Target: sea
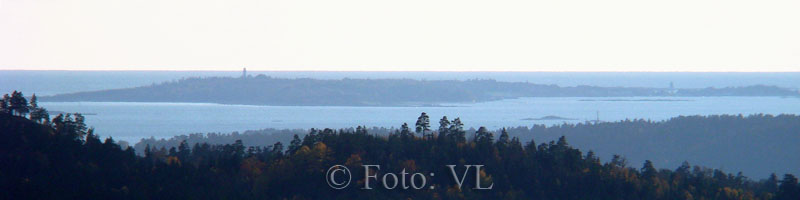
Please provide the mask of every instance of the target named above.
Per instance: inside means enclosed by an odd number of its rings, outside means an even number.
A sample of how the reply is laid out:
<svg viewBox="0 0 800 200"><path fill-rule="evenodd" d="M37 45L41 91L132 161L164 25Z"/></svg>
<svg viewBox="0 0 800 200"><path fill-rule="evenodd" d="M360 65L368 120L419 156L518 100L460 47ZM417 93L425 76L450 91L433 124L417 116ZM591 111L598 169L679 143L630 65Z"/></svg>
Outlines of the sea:
<svg viewBox="0 0 800 200"><path fill-rule="evenodd" d="M451 120L457 117L468 127L478 128L482 126L495 130L505 127L530 126L537 124L551 125L567 123L584 123L591 120L612 121L631 119L663 120L682 115L743 114L800 114L800 98L788 97L650 97L605 98L553 97L551 98L523 98L477 103L450 104L434 107L362 107L340 106L272 106L230 105L207 103L161 103L139 102L43 102L39 104L53 111L75 113L84 113L88 125L95 128L95 132L104 137L112 137L116 140L124 140L134 143L143 138L166 138L178 135L193 133L227 133L268 128L286 129L333 128L346 128L359 126L376 127L400 127L403 123L414 124L421 113L425 112L430 116L433 126L445 115Z"/></svg>
<svg viewBox="0 0 800 200"><path fill-rule="evenodd" d="M266 128L344 128L357 126L398 127L403 123L413 124L421 112L426 112L437 120L443 116L450 118L460 117L467 127L485 126L492 129L513 126L528 126L535 124L581 123L590 120L613 121L628 119L638 119L663 120L682 115L739 114L765 113L770 114L800 114L800 99L787 97L629 97L625 98L524 98L485 102L453 104L445 103L438 107L359 107L337 106L273 106L227 105L207 103L176 103L172 102L156 103L132 102L40 102L51 111L85 113L87 122L101 135L134 142L147 137L164 138L182 134L217 132L225 133ZM735 87L761 84L796 89L800 86L800 72L762 73L732 72L346 72L324 71L249 71L245 74L254 76L260 74L281 78L341 79L345 78L370 79L462 80L475 79L492 79L511 82L525 82L566 86L588 85L610 87L668 87L671 83L677 88ZM41 96L68 93L143 86L192 77L240 77L244 71L64 71L0 70L0 92L22 91L28 96L34 93ZM547 116L555 116L561 119L538 119Z"/></svg>

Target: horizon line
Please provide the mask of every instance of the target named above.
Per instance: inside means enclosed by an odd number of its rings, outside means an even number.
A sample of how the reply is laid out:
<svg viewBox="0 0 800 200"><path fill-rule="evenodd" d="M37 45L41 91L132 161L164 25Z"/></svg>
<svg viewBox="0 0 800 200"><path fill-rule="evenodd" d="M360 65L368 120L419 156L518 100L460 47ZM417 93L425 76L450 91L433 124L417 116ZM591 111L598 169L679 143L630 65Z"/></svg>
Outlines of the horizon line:
<svg viewBox="0 0 800 200"><path fill-rule="evenodd" d="M466 70L462 71L442 70L288 70L274 69L270 70L254 69L248 69L248 71L255 72L426 72L441 73L445 72L456 73L481 72L496 73L522 72L523 73L800 73L800 70L794 71L546 71L542 70L538 71L510 70ZM195 70L187 69L0 69L0 71L70 71L101 72L106 71L110 72L114 71L125 72L123 71L138 72L159 72L242 72L245 68L237 70L205 69L199 69Z"/></svg>

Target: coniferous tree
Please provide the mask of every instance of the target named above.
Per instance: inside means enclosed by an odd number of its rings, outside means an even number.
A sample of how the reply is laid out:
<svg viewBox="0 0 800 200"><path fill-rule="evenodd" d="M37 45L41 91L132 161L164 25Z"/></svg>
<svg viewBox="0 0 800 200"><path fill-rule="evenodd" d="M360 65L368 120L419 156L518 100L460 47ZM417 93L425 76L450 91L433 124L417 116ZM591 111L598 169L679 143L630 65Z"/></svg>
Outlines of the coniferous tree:
<svg viewBox="0 0 800 200"><path fill-rule="evenodd" d="M413 135L410 130L407 123L403 123L401 126L400 130L400 134L401 138L413 137Z"/></svg>
<svg viewBox="0 0 800 200"><path fill-rule="evenodd" d="M476 131L474 138L474 141L479 144L483 144L492 143L493 141L493 134L486 128L482 126Z"/></svg>
<svg viewBox="0 0 800 200"><path fill-rule="evenodd" d="M430 130L430 125L429 116L424 112L422 112L420 116L418 118L415 125L415 132L422 135L422 137L427 138L426 132Z"/></svg>
<svg viewBox="0 0 800 200"><path fill-rule="evenodd" d="M30 104L29 108L30 112L30 119L37 122L47 124L49 123L49 115L48 111L44 108L38 106L38 102L37 98L35 94L34 93L30 99Z"/></svg>
<svg viewBox="0 0 800 200"><path fill-rule="evenodd" d="M183 160L187 159L190 154L191 154L191 150L186 140L182 140L179 145L178 148L178 158L182 159Z"/></svg>
<svg viewBox="0 0 800 200"><path fill-rule="evenodd" d="M777 193L778 191L778 187L779 181L776 174L774 173L773 172L765 182L764 185L764 190L771 193Z"/></svg>
<svg viewBox="0 0 800 200"><path fill-rule="evenodd" d="M786 200L793 199L793 200L800 199L800 185L798 185L798 180L794 175L790 174L785 174L783 180L782 180L780 185L775 199L783 200L786 199Z"/></svg>
<svg viewBox="0 0 800 200"><path fill-rule="evenodd" d="M32 110L33 109L38 108L38 100L35 94L35 93L31 96L30 101L29 105L30 104L29 108Z"/></svg>
<svg viewBox="0 0 800 200"><path fill-rule="evenodd" d="M39 122L44 124L48 124L49 122L49 113L46 109L42 108L36 108L32 110L30 114L30 119L34 121Z"/></svg>
<svg viewBox="0 0 800 200"><path fill-rule="evenodd" d="M448 138L453 141L458 142L464 142L466 141L465 132L463 127L464 125L461 121L458 117L454 119L450 125L448 133Z"/></svg>
<svg viewBox="0 0 800 200"><path fill-rule="evenodd" d="M684 176L688 176L690 172L691 166L688 162L689 161L685 161L674 171L678 174Z"/></svg>
<svg viewBox="0 0 800 200"><path fill-rule="evenodd" d="M446 116L443 116L441 120L440 118L439 125L440 125L438 129L438 140L442 141L445 140L447 135L449 131L450 122L447 118Z"/></svg>
<svg viewBox="0 0 800 200"><path fill-rule="evenodd" d="M498 138L497 143L498 147L503 148L501 147L506 147L510 144L510 140L509 135L506 129L507 128L502 128L500 137Z"/></svg>
<svg viewBox="0 0 800 200"><path fill-rule="evenodd" d="M537 145L534 139L530 139L532 140L526 144L524 148L526 153L528 153L530 155L535 155L537 149Z"/></svg>
<svg viewBox="0 0 800 200"><path fill-rule="evenodd" d="M10 99L9 107L14 115L19 116L26 116L29 111L29 109L27 99L25 99L22 93L23 92L14 91L11 96Z"/></svg>
<svg viewBox="0 0 800 200"><path fill-rule="evenodd" d="M569 145L566 140L566 137L565 136L561 136L560 138L559 136L558 142L555 144L558 146L564 147Z"/></svg>
<svg viewBox="0 0 800 200"><path fill-rule="evenodd" d="M82 114L78 113L74 113L75 119L73 123L72 122L72 126L74 126L74 130L76 135L76 137L81 138L87 133L88 128L86 124L85 123L85 118Z"/></svg>
<svg viewBox="0 0 800 200"><path fill-rule="evenodd" d="M627 167L627 160L619 155L614 154L612 158L610 163L609 164L615 167L617 167L622 168Z"/></svg>
<svg viewBox="0 0 800 200"><path fill-rule="evenodd" d="M4 94L2 100L0 100L0 113L11 114L10 103L10 97L8 94Z"/></svg>
<svg viewBox="0 0 800 200"><path fill-rule="evenodd" d="M144 150L144 157L147 158L151 158L152 155L151 148L150 144L147 144Z"/></svg>
<svg viewBox="0 0 800 200"><path fill-rule="evenodd" d="M297 134L295 134L288 148L288 154L290 155L295 153L302 145L302 141Z"/></svg>
<svg viewBox="0 0 800 200"><path fill-rule="evenodd" d="M642 177L647 180L654 178L657 172L653 164L650 160L646 160L641 169Z"/></svg>
<svg viewBox="0 0 800 200"><path fill-rule="evenodd" d="M281 142L277 142L273 145L272 152L273 154L281 156L282 155L283 155L284 148L282 143Z"/></svg>

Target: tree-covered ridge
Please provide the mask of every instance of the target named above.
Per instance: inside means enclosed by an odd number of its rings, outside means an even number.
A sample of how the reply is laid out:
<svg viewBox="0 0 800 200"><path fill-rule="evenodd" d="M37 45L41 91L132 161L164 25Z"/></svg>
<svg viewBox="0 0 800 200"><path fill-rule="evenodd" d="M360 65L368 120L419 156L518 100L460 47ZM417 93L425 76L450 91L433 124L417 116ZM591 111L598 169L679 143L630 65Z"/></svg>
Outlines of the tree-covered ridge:
<svg viewBox="0 0 800 200"><path fill-rule="evenodd" d="M415 132L405 125L388 136L378 136L363 128L341 132L329 129L315 130L302 137L295 136L287 146L281 143L259 147L247 147L240 141L225 145L191 144L183 142L176 148L145 149L144 157L137 156L132 148L122 149L109 138L102 142L80 119L63 116L50 122L36 122L3 110L0 116L0 162L0 188L4 188L1 199L77 199L81 198L118 199L303 199L557 199L799 199L800 193L797 178L788 173L780 180L776 175L762 181L754 181L740 175L729 174L722 171L685 164L674 170L658 169L648 160L640 167L630 167L623 158L615 157L605 164L591 151L585 153L570 146L564 137L548 143L524 142L502 130L498 136L484 128L479 128L469 140L460 119L440 120L439 135L429 136L425 130L427 125L419 122L420 132ZM324 180L326 169L339 163L353 170L354 184L362 183L364 171L359 171L361 164L382 164L381 172L397 172L403 169L413 172L441 174L431 178L433 189L411 190L362 189L355 187L338 190L330 189ZM485 183L494 184L493 190L473 190L468 181L462 189L457 188L443 167L449 164L485 164L478 178Z"/></svg>
<svg viewBox="0 0 800 200"><path fill-rule="evenodd" d="M465 81L451 80L374 79L358 79L322 80L305 78L295 79L276 78L261 75L237 78L221 77L191 78L132 88L63 94L42 98L48 101L99 101L122 102L194 102L260 105L318 105L385 106L429 105L443 103L487 101L523 97L617 97L640 96L800 96L798 91L772 86L759 85L742 87L691 89L608 87L580 86L566 87L518 82L503 82L492 80L469 80Z"/></svg>
<svg viewBox="0 0 800 200"><path fill-rule="evenodd" d="M38 100L37 95L33 94L30 99L30 103L24 96L22 92L13 91L11 95L4 94L0 102L0 112L7 113L16 116L25 116L30 114L30 119L34 121L41 122L49 122L50 118L49 113L46 109L38 106Z"/></svg>
<svg viewBox="0 0 800 200"><path fill-rule="evenodd" d="M562 136L568 136L573 147L585 150L592 150L607 161L615 154L623 155L629 160L639 163L650 160L657 166L673 168L678 166L684 161L705 166L724 167L727 171L742 172L748 176L760 179L768 177L772 173L800 173L794 166L800 166L800 132L800 116L791 114L772 115L766 114L744 115L679 116L667 120L659 121L637 119L611 122L564 124L550 126L538 125L505 128L511 137L518 137L522 141L547 141L556 140ZM302 136L315 130L299 129L290 130L265 129L223 134L219 133L181 135L163 139L150 138L139 141L135 146L139 154L148 145L159 148L177 147L182 140L191 143L228 144L241 139L245 146L264 146L277 142L288 143L294 134ZM419 117L413 127L408 127L418 135L422 136L423 125L433 126L424 131L428 135L438 135L447 129L454 120L443 116L430 116L426 114ZM381 136L386 136L397 131L395 128L373 127L367 129L369 133ZM469 140L476 135L477 129L465 128L465 140ZM337 132L352 132L359 128L338 129ZM442 118L437 121L425 118ZM497 133L503 130L490 130Z"/></svg>

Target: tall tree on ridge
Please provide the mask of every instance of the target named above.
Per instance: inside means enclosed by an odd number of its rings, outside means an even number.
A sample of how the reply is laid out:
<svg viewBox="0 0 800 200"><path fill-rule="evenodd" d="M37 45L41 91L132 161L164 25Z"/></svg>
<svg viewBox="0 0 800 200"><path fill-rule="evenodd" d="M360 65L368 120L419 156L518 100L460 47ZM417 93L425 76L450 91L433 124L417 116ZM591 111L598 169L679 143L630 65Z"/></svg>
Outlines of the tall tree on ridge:
<svg viewBox="0 0 800 200"><path fill-rule="evenodd" d="M463 128L464 124L461 121L458 117L454 119L450 125L450 127L448 133L449 138L454 141L459 142L465 142L466 140L465 136L465 132Z"/></svg>
<svg viewBox="0 0 800 200"><path fill-rule="evenodd" d="M424 138L430 139L426 133L426 131L430 131L430 127L429 116L424 112L422 112L420 116L418 118L415 125L416 127L415 132L417 133L421 133Z"/></svg>
<svg viewBox="0 0 800 200"><path fill-rule="evenodd" d="M476 131L474 141L478 144L483 144L492 143L493 141L493 134L485 127L482 126Z"/></svg>
<svg viewBox="0 0 800 200"><path fill-rule="evenodd" d="M413 136L410 131L407 123L403 123L401 126L400 134L401 138L405 138L411 136Z"/></svg>
<svg viewBox="0 0 800 200"><path fill-rule="evenodd" d="M29 112L28 103L21 92L15 91L13 91L10 100L10 104L9 106L13 114L15 115L24 117Z"/></svg>
<svg viewBox="0 0 800 200"><path fill-rule="evenodd" d="M30 101L29 105L30 104L29 108L32 110L36 108L38 108L38 101L36 96L35 93L31 96Z"/></svg>
<svg viewBox="0 0 800 200"><path fill-rule="evenodd" d="M655 176L657 172L653 164L650 160L646 160L641 169L642 177L645 179L649 180L655 177Z"/></svg>
<svg viewBox="0 0 800 200"><path fill-rule="evenodd" d="M510 140L509 135L505 127L501 130L501 134L496 143L500 147L506 147L510 144Z"/></svg>
<svg viewBox="0 0 800 200"><path fill-rule="evenodd" d="M444 139L448 133L449 131L450 122L445 115L444 117L443 115L442 119L440 119L439 123L440 125L438 131L439 135L439 139Z"/></svg>
<svg viewBox="0 0 800 200"><path fill-rule="evenodd" d="M0 100L0 112L4 113L11 114L10 105L9 106L10 101L10 97L8 94L4 94L2 100Z"/></svg>
<svg viewBox="0 0 800 200"><path fill-rule="evenodd" d="M286 152L290 155L293 154L298 150L299 150L302 145L302 141L297 134L294 134L293 139L292 139L288 148L288 152Z"/></svg>
<svg viewBox="0 0 800 200"><path fill-rule="evenodd" d="M35 94L34 93L30 99L30 107L29 105L30 113L30 119L37 122L47 124L49 123L49 115L48 111L44 108L38 106L38 102L37 98Z"/></svg>
<svg viewBox="0 0 800 200"><path fill-rule="evenodd" d="M783 179L781 182L780 186L775 199L796 199L800 198L800 185L798 185L798 180L794 175L790 174L785 174Z"/></svg>

